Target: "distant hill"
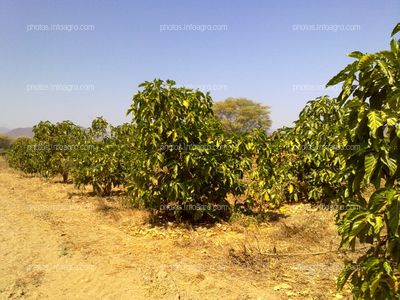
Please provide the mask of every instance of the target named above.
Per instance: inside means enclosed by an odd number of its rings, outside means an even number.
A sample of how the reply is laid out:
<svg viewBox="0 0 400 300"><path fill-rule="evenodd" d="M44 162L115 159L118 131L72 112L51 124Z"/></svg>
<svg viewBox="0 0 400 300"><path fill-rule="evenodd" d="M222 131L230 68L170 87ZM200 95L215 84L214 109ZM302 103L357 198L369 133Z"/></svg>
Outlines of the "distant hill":
<svg viewBox="0 0 400 300"><path fill-rule="evenodd" d="M34 135L33 131L33 127L29 127L17 128L11 130L5 127L0 127L0 134L6 135L10 137L11 138L26 137L30 137L31 139ZM82 130L86 130L87 128L80 126L79 126Z"/></svg>
<svg viewBox="0 0 400 300"><path fill-rule="evenodd" d="M0 127L0 134L5 134L11 130L5 127Z"/></svg>
<svg viewBox="0 0 400 300"><path fill-rule="evenodd" d="M31 127L26 127L24 128L18 128L8 131L3 134L5 134L10 137L12 138L25 137L33 137L33 128Z"/></svg>

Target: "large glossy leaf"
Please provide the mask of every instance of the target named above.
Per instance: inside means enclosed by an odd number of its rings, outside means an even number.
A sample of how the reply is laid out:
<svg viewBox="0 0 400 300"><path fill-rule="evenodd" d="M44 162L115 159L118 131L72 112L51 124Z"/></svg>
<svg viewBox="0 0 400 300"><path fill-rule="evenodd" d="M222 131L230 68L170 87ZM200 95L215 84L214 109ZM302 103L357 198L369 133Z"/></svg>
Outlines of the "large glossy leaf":
<svg viewBox="0 0 400 300"><path fill-rule="evenodd" d="M388 207L387 214L388 226L390 235L394 235L395 237L399 238L399 228L400 222L399 224L400 218L400 201L399 196L395 196Z"/></svg>
<svg viewBox="0 0 400 300"><path fill-rule="evenodd" d="M359 59L357 67L359 69L363 69L365 68L375 61L375 55L371 54L365 54Z"/></svg>
<svg viewBox="0 0 400 300"><path fill-rule="evenodd" d="M365 173L364 178L369 182L374 171L378 160L378 158L377 154L370 153L365 156L365 160L364 164L365 168Z"/></svg>
<svg viewBox="0 0 400 300"><path fill-rule="evenodd" d="M353 58L360 59L364 54L362 52L358 51L354 51L350 53L349 52L348 56Z"/></svg>
<svg viewBox="0 0 400 300"><path fill-rule="evenodd" d="M367 113L368 118L368 127L370 128L372 136L375 136L376 134L377 129L383 125L383 121L379 112L374 110L372 110Z"/></svg>
<svg viewBox="0 0 400 300"><path fill-rule="evenodd" d="M397 23L395 27L394 28L391 33L391 37L392 37L400 31L400 23Z"/></svg>

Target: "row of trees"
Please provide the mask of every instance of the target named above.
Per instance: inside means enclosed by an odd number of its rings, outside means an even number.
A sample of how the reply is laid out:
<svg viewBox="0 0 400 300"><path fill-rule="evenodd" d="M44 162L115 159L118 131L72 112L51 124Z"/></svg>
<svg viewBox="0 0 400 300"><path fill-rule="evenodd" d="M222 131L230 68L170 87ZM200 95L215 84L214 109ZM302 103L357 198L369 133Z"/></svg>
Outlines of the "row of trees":
<svg viewBox="0 0 400 300"><path fill-rule="evenodd" d="M13 140L9 137L5 135L1 135L0 133L0 154L1 152L1 151L5 151L9 149L11 146L13 142Z"/></svg>
<svg viewBox="0 0 400 300"><path fill-rule="evenodd" d="M127 151L122 151L122 145L126 140L126 135L122 133L127 125L113 127L102 118L96 118L89 129L84 129L68 121L53 124L48 121L37 124L33 127L34 138L18 138L13 145L8 157L10 166L31 174L38 174L47 178L61 174L63 182L67 182L71 176L75 184L78 188L85 185L92 185L95 194L106 196L110 195L112 188L126 183L127 170L124 166L131 160L121 158Z"/></svg>
<svg viewBox="0 0 400 300"><path fill-rule="evenodd" d="M237 121L242 112L240 105L245 104L245 110L259 106L246 99L237 99L236 112L231 110L233 99L220 103L216 110L210 96L199 91L176 87L175 82L156 80L141 84L142 90L135 94L133 103L127 114L132 114L132 123L114 127L101 118L94 120L91 127L85 130L68 121L55 124L41 122L35 126L33 139L22 138L17 141L10 155L10 165L29 173L37 173L46 177L61 174L65 183L71 176L76 186L92 185L94 193L106 196L110 194L113 187L125 186L135 202L158 213L169 212L179 219L183 217L196 221L206 218L228 218L233 207L226 200L228 194L237 195L247 194L247 201L236 204L245 212L263 212L284 202L297 201L331 202L344 185L344 178L339 175L344 165L343 150L336 146L346 147L346 141L339 137L344 125L344 117L337 101L326 96L309 102L292 128L283 128L268 136L266 128L270 125L254 118L254 127L251 132ZM228 104L229 116L225 112L224 104ZM235 124L241 130L233 130L231 125ZM217 119L214 111L223 116ZM196 205L205 209L195 209Z"/></svg>
<svg viewBox="0 0 400 300"><path fill-rule="evenodd" d="M229 218L233 205L227 202L227 196L247 194L247 202L239 204L245 212L264 211L285 202L302 200L323 201L337 190L330 185L341 162L330 147L319 151L319 147L325 140L324 134L329 130L337 135L340 130L341 117L335 100L325 97L310 102L300 115L295 127L281 129L271 135L267 135L267 109L246 99L229 99L214 106L210 95L199 91L178 87L171 81L157 80L141 84L142 89L133 98L133 103L128 112L132 117L132 123L114 127L101 118L94 120L90 128L83 129L69 121L57 123L41 122L34 127L34 139L22 138L17 140L9 156L10 165L28 173L36 173L48 178L60 173L65 183L71 177L77 187L92 185L94 193L105 196L109 195L114 187L126 187L134 202L150 209L155 213L173 214L177 219L183 218L198 221L209 218ZM246 114L252 107L265 112L258 120L254 117L243 124L243 110ZM253 123L253 130L249 131L248 123ZM313 147L305 150L304 145ZM336 126L327 125L332 121Z"/></svg>
<svg viewBox="0 0 400 300"><path fill-rule="evenodd" d="M132 122L114 128L102 118L95 119L90 128L84 129L68 121L53 124L48 121L34 125L34 138L21 138L17 140L9 156L9 165L27 173L36 174L46 177L61 175L65 183L71 178L78 188L87 185L92 185L94 194L105 196L110 195L113 188L121 186L127 189L135 204L144 206L157 214L162 213L195 221L207 219L229 218L232 207L226 200L228 194L238 195L244 193L246 186L242 180L244 174L250 170L251 156L245 135L249 133L251 124L265 134L271 125L268 108L245 98L231 99L214 104L209 94L205 94L197 90L176 87L175 82L156 80L141 84L142 91L135 94L132 105L128 112L132 117ZM252 116L245 117L251 111L261 113L259 117ZM214 112L220 115L220 120L216 117Z"/></svg>
<svg viewBox="0 0 400 300"><path fill-rule="evenodd" d="M356 59L330 81L328 85L343 83L340 95L333 99L326 96L310 101L300 114L293 127L280 129L268 136L265 129L270 125L268 113L257 120L244 121L250 104L245 98L235 102L231 99L215 107L208 93L176 86L174 81L155 80L141 84L128 111L132 118L132 123L114 127L101 118L96 119L88 131L68 122L56 123L42 122L34 127L34 139L19 139L13 147L10 156L10 165L29 173L38 173L44 176L62 175L64 182L71 176L77 186L92 184L95 194L109 195L113 187L124 185L134 201L156 213L171 214L178 220L183 218L195 221L229 217L233 205L227 201L227 196L246 194L248 199L241 205L244 211L263 211L286 202L297 201L338 204L346 209L337 213L337 222L343 246L354 248L357 241L370 245L369 251L354 262L349 262L339 276L338 287L342 288L349 278L356 299L393 299L399 296L400 264L400 78L400 41L392 39L389 50L367 55L356 50L349 55ZM364 192L372 184L375 190L368 200ZM268 108L256 105L257 110L265 112ZM399 24L392 35L400 30ZM60 149L64 145L75 146Z"/></svg>

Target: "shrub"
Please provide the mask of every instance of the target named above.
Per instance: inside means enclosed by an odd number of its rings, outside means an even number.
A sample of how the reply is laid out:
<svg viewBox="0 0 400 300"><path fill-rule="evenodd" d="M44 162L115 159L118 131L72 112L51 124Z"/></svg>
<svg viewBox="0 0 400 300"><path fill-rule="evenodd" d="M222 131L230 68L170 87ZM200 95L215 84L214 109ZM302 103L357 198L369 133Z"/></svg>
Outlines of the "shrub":
<svg viewBox="0 0 400 300"><path fill-rule="evenodd" d="M342 241L341 246L355 248L356 241L369 245L368 251L355 261L348 262L339 277L338 282L339 290L350 279L353 294L356 299L394 299L400 297L400 185L400 70L399 66L400 50L400 40L392 39L390 43L390 50L382 51L372 54L366 54L356 51L348 55L356 59L329 81L327 85L334 85L343 82L342 91L338 98L339 104L348 109L347 129L345 136L349 144L361 145L357 152L349 152L346 158L346 167L350 173L348 180L347 189L343 200L345 204L351 206L348 210L339 213L337 222ZM365 199L363 192L371 182L376 189L369 199ZM400 30L400 22L394 29L392 36Z"/></svg>
<svg viewBox="0 0 400 300"><path fill-rule="evenodd" d="M33 147L34 143L32 139L24 137L20 137L22 138L17 138L11 147L10 151L7 156L8 163L11 167L22 171L30 174L37 173L39 168L38 163L37 157L35 155L35 151L33 151Z"/></svg>
<svg viewBox="0 0 400 300"><path fill-rule="evenodd" d="M328 202L333 201L344 187L345 175L344 171L345 161L343 152L348 141L340 136L343 129L344 112L335 100L326 96L310 101L300 113L299 118L291 128L285 127L274 132L271 136L267 136L264 131L256 131L252 136L254 147L255 168L251 174L252 179L249 190L249 207L258 207L260 212L271 206L278 206L284 202L298 201L317 202Z"/></svg>
<svg viewBox="0 0 400 300"><path fill-rule="evenodd" d="M125 185L127 171L124 167L129 165L129 160L126 155L127 151L122 146L126 136L124 130L127 130L128 125L115 128L110 125L102 118L98 118L93 121L90 129L84 134L84 138L79 144L81 151L74 153L72 174L74 183L78 188L84 185L92 185L94 194L105 196L110 196L112 188L121 185Z"/></svg>
<svg viewBox="0 0 400 300"><path fill-rule="evenodd" d="M131 171L132 183L128 188L133 197L141 200L145 207L152 209L156 213L166 210L171 210L177 219L187 218L193 221L198 221L205 218L230 217L230 204L225 200L228 193L239 194L244 191L244 186L239 180L243 175L243 170L251 162L242 153L243 143L228 139L223 135L219 121L214 117L212 109L212 100L209 94L205 94L197 90L176 87L174 81L156 80L139 85L144 89L134 95L132 105L128 111L132 115L134 127L135 168Z"/></svg>
<svg viewBox="0 0 400 300"><path fill-rule="evenodd" d="M67 182L69 177L70 170L72 166L72 153L79 150L77 147L83 136L81 128L69 121L65 121L53 124L48 121L42 121L33 127L34 136L33 141L34 143L33 148L38 164L38 170L42 176L49 177L59 174L63 177L63 182Z"/></svg>
<svg viewBox="0 0 400 300"><path fill-rule="evenodd" d="M5 135L0 135L0 149L9 149L11 147L12 143L12 139L9 137Z"/></svg>

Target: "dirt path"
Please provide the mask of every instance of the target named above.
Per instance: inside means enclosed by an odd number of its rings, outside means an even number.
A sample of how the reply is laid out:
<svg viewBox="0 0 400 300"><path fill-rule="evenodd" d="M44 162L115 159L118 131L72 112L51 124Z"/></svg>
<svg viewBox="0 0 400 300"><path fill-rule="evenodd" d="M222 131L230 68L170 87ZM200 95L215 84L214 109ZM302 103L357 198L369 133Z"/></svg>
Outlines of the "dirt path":
<svg viewBox="0 0 400 300"><path fill-rule="evenodd" d="M0 298L5 299L234 299L312 299L335 299L333 278L340 266L339 261L331 258L329 264L326 257L317 262L306 265L293 262L299 275L288 272L288 267L272 261L267 262L269 269L259 269L259 263L249 254L240 252L240 248L248 238L248 233L220 226L210 230L203 228L197 230L150 228L145 222L143 212L125 209L118 206L99 204L98 200L74 189L72 185L56 183L38 178L28 177L10 169L0 160ZM306 281L318 275L321 281ZM284 280L292 285L276 286ZM327 285L321 293L321 282ZM242 267L248 261L253 263L248 266ZM304 268L311 268L309 275ZM302 258L297 258L298 262L304 262ZM260 247L269 248L269 244ZM292 250L288 245L285 250Z"/></svg>

